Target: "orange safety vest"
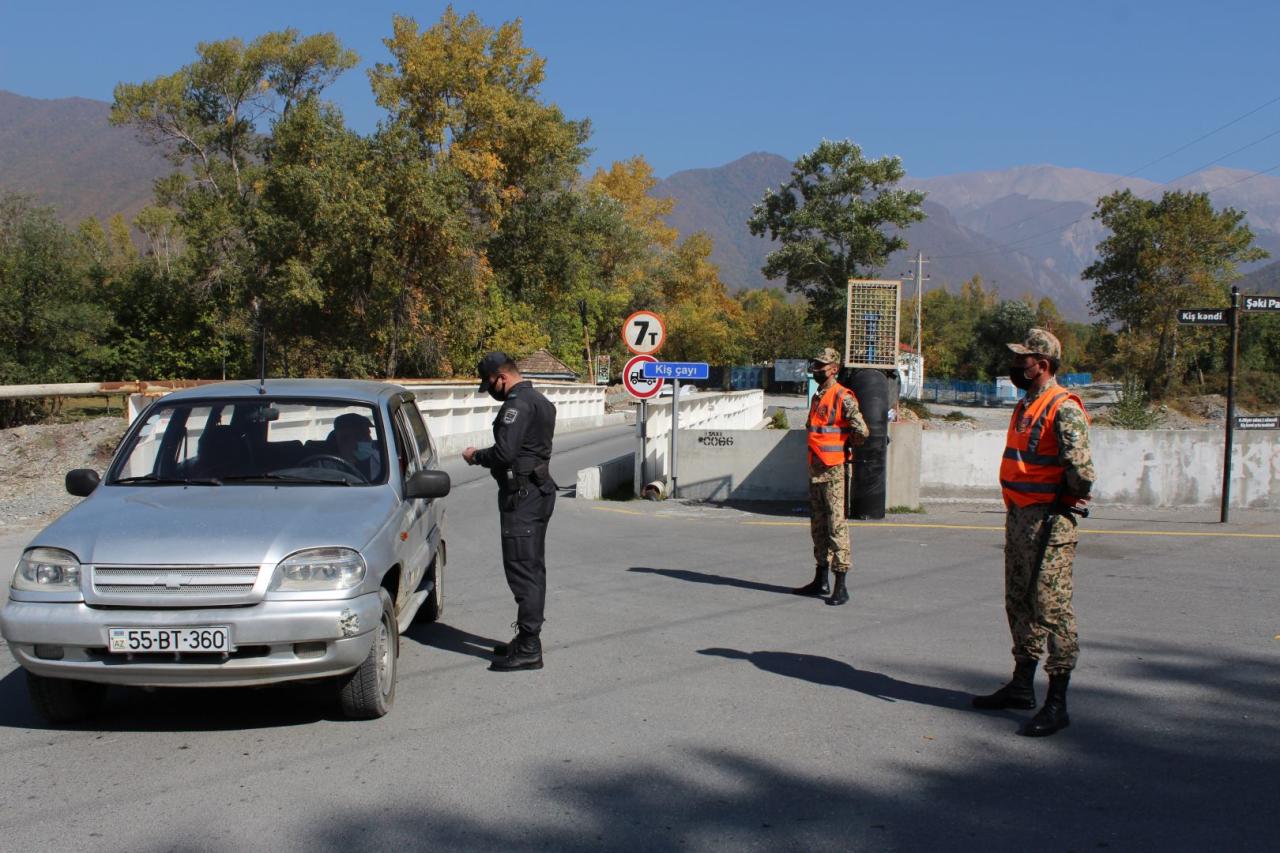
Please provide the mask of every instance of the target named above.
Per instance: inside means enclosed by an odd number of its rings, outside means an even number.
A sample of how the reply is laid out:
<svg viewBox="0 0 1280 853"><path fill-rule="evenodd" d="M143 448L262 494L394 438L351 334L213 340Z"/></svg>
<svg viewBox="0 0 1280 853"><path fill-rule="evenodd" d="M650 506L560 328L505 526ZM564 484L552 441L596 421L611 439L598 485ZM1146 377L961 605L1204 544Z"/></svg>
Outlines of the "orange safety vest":
<svg viewBox="0 0 1280 853"><path fill-rule="evenodd" d="M850 422L843 414L843 402L846 396L853 396L851 391L837 382L833 382L831 387L819 396L815 395L811 406L808 424L808 447L811 461L815 457L828 467L845 464L845 449L851 434Z"/></svg>
<svg viewBox="0 0 1280 853"><path fill-rule="evenodd" d="M1019 401L1012 415L999 475L1006 505L1026 506L1051 503L1060 498L1065 469L1058 459L1060 449L1054 428L1057 414L1062 404L1070 398L1084 409L1082 399L1057 385L1046 390L1028 406L1024 400Z"/></svg>

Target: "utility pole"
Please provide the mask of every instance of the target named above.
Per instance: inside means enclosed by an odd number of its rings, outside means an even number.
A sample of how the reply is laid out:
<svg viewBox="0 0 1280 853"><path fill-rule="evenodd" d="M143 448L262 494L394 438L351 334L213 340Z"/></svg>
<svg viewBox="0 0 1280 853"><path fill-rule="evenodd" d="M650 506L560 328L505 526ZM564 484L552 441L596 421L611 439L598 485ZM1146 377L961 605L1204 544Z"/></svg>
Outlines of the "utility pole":
<svg viewBox="0 0 1280 853"><path fill-rule="evenodd" d="M915 273L907 272L902 275L904 279L915 282L916 286L915 335L913 343L917 355L922 357L922 294L923 282L930 278L924 275L923 266L930 261L923 256L923 253L918 251L917 256Z"/></svg>
<svg viewBox="0 0 1280 853"><path fill-rule="evenodd" d="M915 326L914 353L920 372L921 393L923 394L923 358L922 335L922 293L924 281L928 280L923 271L924 264L929 263L921 251L918 251L916 261L916 269L914 273L907 272L902 275L905 280L914 280L916 287Z"/></svg>

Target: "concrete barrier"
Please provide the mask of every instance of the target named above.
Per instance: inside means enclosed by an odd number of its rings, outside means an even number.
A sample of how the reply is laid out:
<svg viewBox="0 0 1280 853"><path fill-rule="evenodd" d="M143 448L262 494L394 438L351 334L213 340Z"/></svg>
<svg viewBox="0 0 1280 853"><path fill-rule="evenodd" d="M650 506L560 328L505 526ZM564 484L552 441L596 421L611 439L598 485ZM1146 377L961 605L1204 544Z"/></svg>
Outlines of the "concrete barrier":
<svg viewBox="0 0 1280 853"><path fill-rule="evenodd" d="M634 452L616 457L601 464L578 470L575 498L590 500L600 500L607 496L626 489L634 490L633 480L634 472Z"/></svg>
<svg viewBox="0 0 1280 853"><path fill-rule="evenodd" d="M678 448L680 484L680 497L697 500L720 501L781 501L804 502L808 501L807 434L803 429L784 430L681 430ZM920 498L919 468L920 426L914 423L892 423L890 427L887 502L889 506L918 506Z"/></svg>
<svg viewBox="0 0 1280 853"><path fill-rule="evenodd" d="M699 393L686 397L682 394L680 403L679 430L682 438L687 431L700 429L755 430L764 423L764 394L762 389L723 393ZM649 403L644 455L639 476L634 477L637 488L645 482L669 479L668 457L672 407L670 397L662 401Z"/></svg>
<svg viewBox="0 0 1280 853"><path fill-rule="evenodd" d="M1096 502L1149 506L1217 506L1221 500L1223 433L1218 430L1155 430L1145 431L1097 429L1090 434L1098 480L1093 491ZM924 433L921 450L922 492L926 498L978 498L999 499L998 466L1004 448L1005 431L930 430ZM1231 506L1280 509L1280 439L1275 432L1235 432Z"/></svg>

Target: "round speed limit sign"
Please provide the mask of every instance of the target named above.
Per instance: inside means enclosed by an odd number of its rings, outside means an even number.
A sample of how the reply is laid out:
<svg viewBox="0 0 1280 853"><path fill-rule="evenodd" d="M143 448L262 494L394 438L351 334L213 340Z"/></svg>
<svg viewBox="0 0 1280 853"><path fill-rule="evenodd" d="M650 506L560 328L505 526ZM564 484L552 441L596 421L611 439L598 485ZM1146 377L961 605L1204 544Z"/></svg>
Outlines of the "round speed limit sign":
<svg viewBox="0 0 1280 853"><path fill-rule="evenodd" d="M649 311L637 311L629 316L623 324L622 335L625 344L635 354L653 354L660 350L665 340L665 328L661 319L656 313Z"/></svg>

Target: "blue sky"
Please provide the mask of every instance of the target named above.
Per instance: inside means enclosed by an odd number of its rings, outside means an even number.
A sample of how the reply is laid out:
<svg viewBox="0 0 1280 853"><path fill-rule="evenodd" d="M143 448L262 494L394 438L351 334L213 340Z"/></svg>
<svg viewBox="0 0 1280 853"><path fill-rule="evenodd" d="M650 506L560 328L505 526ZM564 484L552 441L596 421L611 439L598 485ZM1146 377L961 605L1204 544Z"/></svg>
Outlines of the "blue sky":
<svg viewBox="0 0 1280 853"><path fill-rule="evenodd" d="M1042 162L1124 174L1280 95L1275 37L1280 28L1280 4L1264 0L1205 2L898 2L596 2L494 0L454 5L460 12L474 10L489 24L522 17L526 42L549 61L542 95L573 117L593 120L593 166L642 153L661 177L682 169L717 166L755 150L796 157L824 138L852 138L870 155L899 154L909 174L924 177ZM363 69L388 56L382 44L394 13L411 15L424 27L436 22L445 3L323 2L80 2L0 0L0 88L39 98L77 96L108 100L117 81L136 82L172 71L193 59L195 43L293 26L305 32L333 31L362 57L362 65L329 90L353 127L369 132L379 118ZM1172 178L1280 129L1280 101L1141 174L1158 182ZM1264 169L1280 163L1279 135L1222 162L1238 169Z"/></svg>

